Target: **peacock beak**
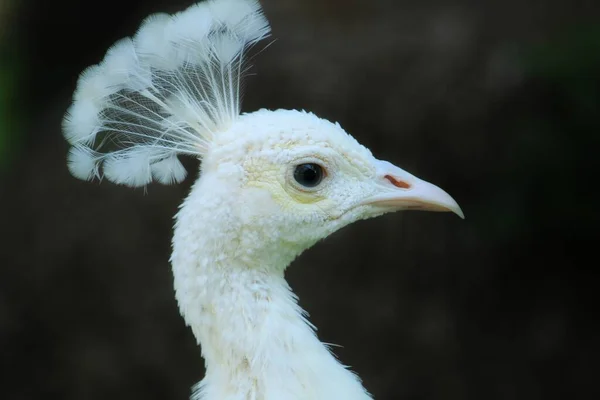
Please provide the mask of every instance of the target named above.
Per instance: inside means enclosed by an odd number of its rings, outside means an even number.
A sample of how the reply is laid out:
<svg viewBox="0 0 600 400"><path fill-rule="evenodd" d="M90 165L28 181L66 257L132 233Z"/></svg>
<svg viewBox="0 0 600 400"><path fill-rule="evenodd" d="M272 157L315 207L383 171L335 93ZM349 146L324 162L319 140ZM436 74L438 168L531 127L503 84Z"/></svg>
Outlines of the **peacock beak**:
<svg viewBox="0 0 600 400"><path fill-rule="evenodd" d="M377 186L381 188L381 193L374 196L365 201L365 203L383 207L393 210L416 210L446 212L453 212L464 220L464 215L460 207L457 203L450 195L440 188L430 183L420 179L396 166L386 161L377 160L376 169Z"/></svg>

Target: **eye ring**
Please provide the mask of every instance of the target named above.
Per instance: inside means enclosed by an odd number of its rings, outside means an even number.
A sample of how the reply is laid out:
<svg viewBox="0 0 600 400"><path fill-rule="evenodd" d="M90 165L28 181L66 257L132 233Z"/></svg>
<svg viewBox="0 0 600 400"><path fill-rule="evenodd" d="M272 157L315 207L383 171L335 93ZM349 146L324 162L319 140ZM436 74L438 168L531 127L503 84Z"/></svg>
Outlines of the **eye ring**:
<svg viewBox="0 0 600 400"><path fill-rule="evenodd" d="M300 185L305 188L312 189L318 186L323 180L326 175L325 169L320 165L316 163L309 162L296 165L293 172L293 177L296 182Z"/></svg>

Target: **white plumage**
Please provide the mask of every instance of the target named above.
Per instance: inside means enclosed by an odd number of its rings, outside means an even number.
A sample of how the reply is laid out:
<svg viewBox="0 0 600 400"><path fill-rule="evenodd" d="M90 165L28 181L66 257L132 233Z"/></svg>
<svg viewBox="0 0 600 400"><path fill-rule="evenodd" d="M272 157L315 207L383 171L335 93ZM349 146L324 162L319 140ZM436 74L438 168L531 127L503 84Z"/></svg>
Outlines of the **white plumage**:
<svg viewBox="0 0 600 400"><path fill-rule="evenodd" d="M200 157L205 154L215 132L226 129L240 114L241 79L246 67L243 62L245 50L269 34L269 25L256 1L236 0L222 0L200 3L174 16L159 14L147 18L133 39L122 39L109 49L103 62L84 71L79 80L73 103L64 121L65 137L73 146L69 167L74 176L86 178L103 175L110 181L131 186L145 186L154 178L161 183L179 182L186 176L176 154L185 154Z"/></svg>
<svg viewBox="0 0 600 400"><path fill-rule="evenodd" d="M407 208L462 213L454 200L442 190L389 163L377 159L338 125L305 112L267 109L240 116L242 79L247 67L244 61L248 49L269 34L270 29L257 0L208 0L172 16L160 14L147 18L133 39L123 39L110 48L102 62L82 72L71 106L64 120L64 134L71 146L67 164L73 176L85 180L103 177L115 183L138 187L156 181L165 184L181 182L187 174L177 156L189 155L202 159L201 173L176 218L172 258L175 292L182 314L201 346L207 369L205 378L194 388L194 400L363 400L371 398L356 376L341 364L318 339L284 278L284 271L293 259L316 242L353 221Z"/></svg>

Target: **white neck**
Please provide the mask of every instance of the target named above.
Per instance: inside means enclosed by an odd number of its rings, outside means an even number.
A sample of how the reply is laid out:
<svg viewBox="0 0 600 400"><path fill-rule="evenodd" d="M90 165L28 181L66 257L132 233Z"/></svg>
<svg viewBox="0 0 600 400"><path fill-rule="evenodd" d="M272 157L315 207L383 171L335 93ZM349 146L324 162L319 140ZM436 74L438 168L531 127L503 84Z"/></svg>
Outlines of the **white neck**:
<svg viewBox="0 0 600 400"><path fill-rule="evenodd" d="M223 188L208 178L201 178L196 184L177 216L172 259L176 295L181 312L201 346L206 363L206 377L197 385L194 400L331 400L335 399L356 400L371 399L355 375L343 367L317 338L285 280L283 274L286 266L303 250L302 246L284 245L256 239L256 223L251 226L231 206L236 198L231 192L232 188Z"/></svg>

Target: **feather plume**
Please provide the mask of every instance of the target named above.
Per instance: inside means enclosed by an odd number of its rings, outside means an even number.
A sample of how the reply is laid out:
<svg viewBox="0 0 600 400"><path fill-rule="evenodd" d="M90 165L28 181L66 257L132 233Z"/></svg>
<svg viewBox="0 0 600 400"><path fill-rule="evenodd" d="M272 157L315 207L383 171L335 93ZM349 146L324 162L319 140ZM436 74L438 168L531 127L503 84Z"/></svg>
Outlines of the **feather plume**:
<svg viewBox="0 0 600 400"><path fill-rule="evenodd" d="M113 182L130 186L144 186L154 180L164 184L179 182L185 178L186 172L177 155L189 155L201 158L206 152L215 134L228 128L240 114L241 82L246 71L245 54L250 47L269 35L270 28L257 0L209 0L195 5L175 15L156 14L147 18L133 38L122 39L110 48L102 62L87 69L80 76L71 106L66 114L63 124L64 136L72 146L68 158L69 169L75 177L86 180L104 177Z"/></svg>

